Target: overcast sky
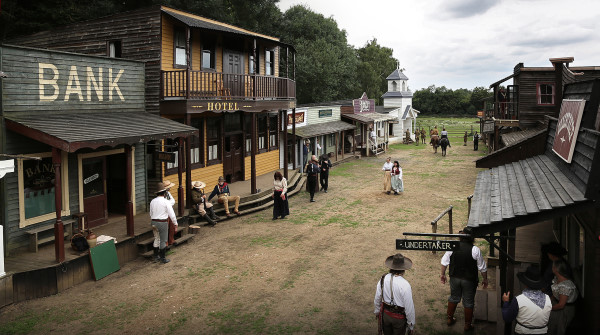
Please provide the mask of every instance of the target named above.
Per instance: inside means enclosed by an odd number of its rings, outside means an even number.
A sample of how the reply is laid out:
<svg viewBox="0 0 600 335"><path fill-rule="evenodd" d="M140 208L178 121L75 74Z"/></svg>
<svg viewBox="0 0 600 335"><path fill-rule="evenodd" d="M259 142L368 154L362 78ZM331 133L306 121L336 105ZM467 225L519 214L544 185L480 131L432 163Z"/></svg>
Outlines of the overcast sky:
<svg viewBox="0 0 600 335"><path fill-rule="evenodd" d="M412 91L431 85L471 89L478 85L487 87L492 83L511 74L514 66L522 61L526 66L550 66L549 58L573 56L575 60L572 66L600 65L600 22L599 18L600 1L596 0L379 0L362 1L336 0L280 0L279 6L283 12L295 4L303 4L316 12L335 19L341 29L347 30L348 43L358 48L364 46L369 39L377 38L379 44L393 49L395 58L399 59L409 79L409 85Z"/></svg>

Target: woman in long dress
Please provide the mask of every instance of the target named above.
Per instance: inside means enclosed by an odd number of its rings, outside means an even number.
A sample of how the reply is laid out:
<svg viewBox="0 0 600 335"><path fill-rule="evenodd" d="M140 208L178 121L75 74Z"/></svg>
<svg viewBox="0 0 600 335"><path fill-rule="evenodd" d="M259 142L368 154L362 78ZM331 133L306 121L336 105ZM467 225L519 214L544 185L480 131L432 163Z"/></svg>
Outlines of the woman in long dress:
<svg viewBox="0 0 600 335"><path fill-rule="evenodd" d="M568 266L564 258L553 261L552 270L555 275L551 288L552 292L551 299L553 304L551 313L548 324L548 334L557 335L562 335L566 333L566 329L573 319L575 315L575 302L578 296L578 291L573 281L568 277Z"/></svg>
<svg viewBox="0 0 600 335"><path fill-rule="evenodd" d="M403 183L402 176L403 178L402 169L400 166L398 161L394 161L393 166L391 172L391 186L394 192L394 195L397 195L404 190L403 187Z"/></svg>
<svg viewBox="0 0 600 335"><path fill-rule="evenodd" d="M391 157L388 157L382 168L382 171L384 171L384 180L383 182L384 192L387 192L387 194L390 194L392 189L391 184L391 170L393 165L391 161Z"/></svg>
<svg viewBox="0 0 600 335"><path fill-rule="evenodd" d="M274 175L274 192L272 196L274 200L273 213L273 220L276 220L279 216L282 219L284 219L286 215L289 215L289 206L287 196L287 181L278 170Z"/></svg>

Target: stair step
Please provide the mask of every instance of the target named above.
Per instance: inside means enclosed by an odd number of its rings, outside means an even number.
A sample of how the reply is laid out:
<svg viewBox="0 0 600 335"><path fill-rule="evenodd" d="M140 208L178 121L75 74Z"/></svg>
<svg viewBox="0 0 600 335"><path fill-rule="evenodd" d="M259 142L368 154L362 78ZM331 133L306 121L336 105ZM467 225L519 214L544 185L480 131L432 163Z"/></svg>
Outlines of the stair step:
<svg viewBox="0 0 600 335"><path fill-rule="evenodd" d="M149 258L153 257L153 250L148 251L143 253L141 253L141 257L142 256L146 258Z"/></svg>
<svg viewBox="0 0 600 335"><path fill-rule="evenodd" d="M154 241L154 237L152 237L147 239L139 241L136 244L139 246L146 246L153 243Z"/></svg>
<svg viewBox="0 0 600 335"><path fill-rule="evenodd" d="M192 239L195 235L196 234L186 234L181 237L177 239L175 239L173 245L175 245L176 246L188 241L188 240Z"/></svg>

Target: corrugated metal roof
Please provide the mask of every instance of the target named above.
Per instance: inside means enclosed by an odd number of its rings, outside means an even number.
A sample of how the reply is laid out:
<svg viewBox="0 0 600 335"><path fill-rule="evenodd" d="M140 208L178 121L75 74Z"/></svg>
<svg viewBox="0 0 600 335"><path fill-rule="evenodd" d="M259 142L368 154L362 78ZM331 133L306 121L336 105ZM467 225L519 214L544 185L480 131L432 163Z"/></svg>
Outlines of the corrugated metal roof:
<svg viewBox="0 0 600 335"><path fill-rule="evenodd" d="M502 142L506 147L516 145L528 139L536 136L546 132L547 130L547 125L541 125L543 126L513 132L505 133L501 134L501 138Z"/></svg>
<svg viewBox="0 0 600 335"><path fill-rule="evenodd" d="M369 124L375 122L385 121L392 120L397 120L397 116L392 116L388 114L376 113L363 113L359 114L341 114L342 118L346 118L360 122Z"/></svg>
<svg viewBox="0 0 600 335"><path fill-rule="evenodd" d="M317 136L335 133L356 128L354 125L341 121L334 121L330 122L317 124L296 128L296 136L303 138L309 138ZM292 134L292 130L288 129L288 133Z"/></svg>
<svg viewBox="0 0 600 335"><path fill-rule="evenodd" d="M385 79L388 80L407 80L409 79L403 72L398 69L396 69Z"/></svg>
<svg viewBox="0 0 600 335"><path fill-rule="evenodd" d="M413 93L410 91L395 91L391 92L387 92L382 95L382 98L393 97L413 97Z"/></svg>
<svg viewBox="0 0 600 335"><path fill-rule="evenodd" d="M152 114L141 112L118 112L53 114L19 115L5 115L8 129L37 135L34 139L41 142L59 144L61 149L69 152L73 152L81 148L97 148L101 146L113 146L121 144L131 144L167 138L174 138L192 135L198 131L196 128Z"/></svg>
<svg viewBox="0 0 600 335"><path fill-rule="evenodd" d="M378 113L384 113L388 114L393 111L400 108L401 107L389 107L379 106L375 106L375 111Z"/></svg>

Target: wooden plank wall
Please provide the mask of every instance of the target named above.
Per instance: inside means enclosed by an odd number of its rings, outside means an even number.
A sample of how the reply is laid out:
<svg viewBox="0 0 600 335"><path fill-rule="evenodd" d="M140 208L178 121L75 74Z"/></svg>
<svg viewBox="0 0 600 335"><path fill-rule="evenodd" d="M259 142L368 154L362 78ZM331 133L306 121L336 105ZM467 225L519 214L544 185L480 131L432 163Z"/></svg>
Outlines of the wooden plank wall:
<svg viewBox="0 0 600 335"><path fill-rule="evenodd" d="M141 60L146 62L145 68L146 90L145 99L147 111L158 113L159 109L160 51L160 6L153 6L110 16L74 24L53 30L16 38L6 41L7 43L28 46L46 48L57 50L81 53L90 55L107 56L107 42L116 40L120 40L122 45L122 59Z"/></svg>
<svg viewBox="0 0 600 335"><path fill-rule="evenodd" d="M135 146L135 155L134 159L135 165L135 199L136 213L142 213L147 211L146 206L147 201L146 196L146 190L147 182L145 144L140 143ZM71 177L71 173L69 176Z"/></svg>
<svg viewBox="0 0 600 335"><path fill-rule="evenodd" d="M218 181L218 177L223 175L223 164L215 164L206 167L192 170L191 175L192 181L204 181L207 185L204 191L209 194L217 183ZM174 198L177 203L178 201L178 197L177 190L179 186L178 175L174 173L174 175L163 176L170 181L176 185L171 189L170 193ZM186 184L185 172L182 177L182 181L184 190L185 191L187 183Z"/></svg>
<svg viewBox="0 0 600 335"><path fill-rule="evenodd" d="M279 169L279 150L273 150L268 152L263 153L256 156L256 176L260 176L267 173L275 171ZM249 168L251 165L251 156L245 156L245 166L247 167L245 170L245 180L251 180L251 169Z"/></svg>
<svg viewBox="0 0 600 335"><path fill-rule="evenodd" d="M600 334L600 318L597 316L600 315L600 289L597 284L600 283L600 244L597 237L600 236L600 209L592 210L582 217L592 230L592 235L586 231L585 236L584 281L585 285L584 292L584 299L583 299L585 315L584 319L586 324L584 328L588 334Z"/></svg>
<svg viewBox="0 0 600 335"><path fill-rule="evenodd" d="M13 276L10 274L0 278L0 308L13 303L14 302L13 295Z"/></svg>
<svg viewBox="0 0 600 335"><path fill-rule="evenodd" d="M519 100L518 104L519 108L519 124L521 128L526 128L535 127L540 122L544 120L544 115L548 115L553 117L557 117L554 112L556 105L538 105L537 100L537 83L554 83L555 79L555 74L553 70L549 70L547 71L520 71L519 75L515 78L515 84L519 86Z"/></svg>

